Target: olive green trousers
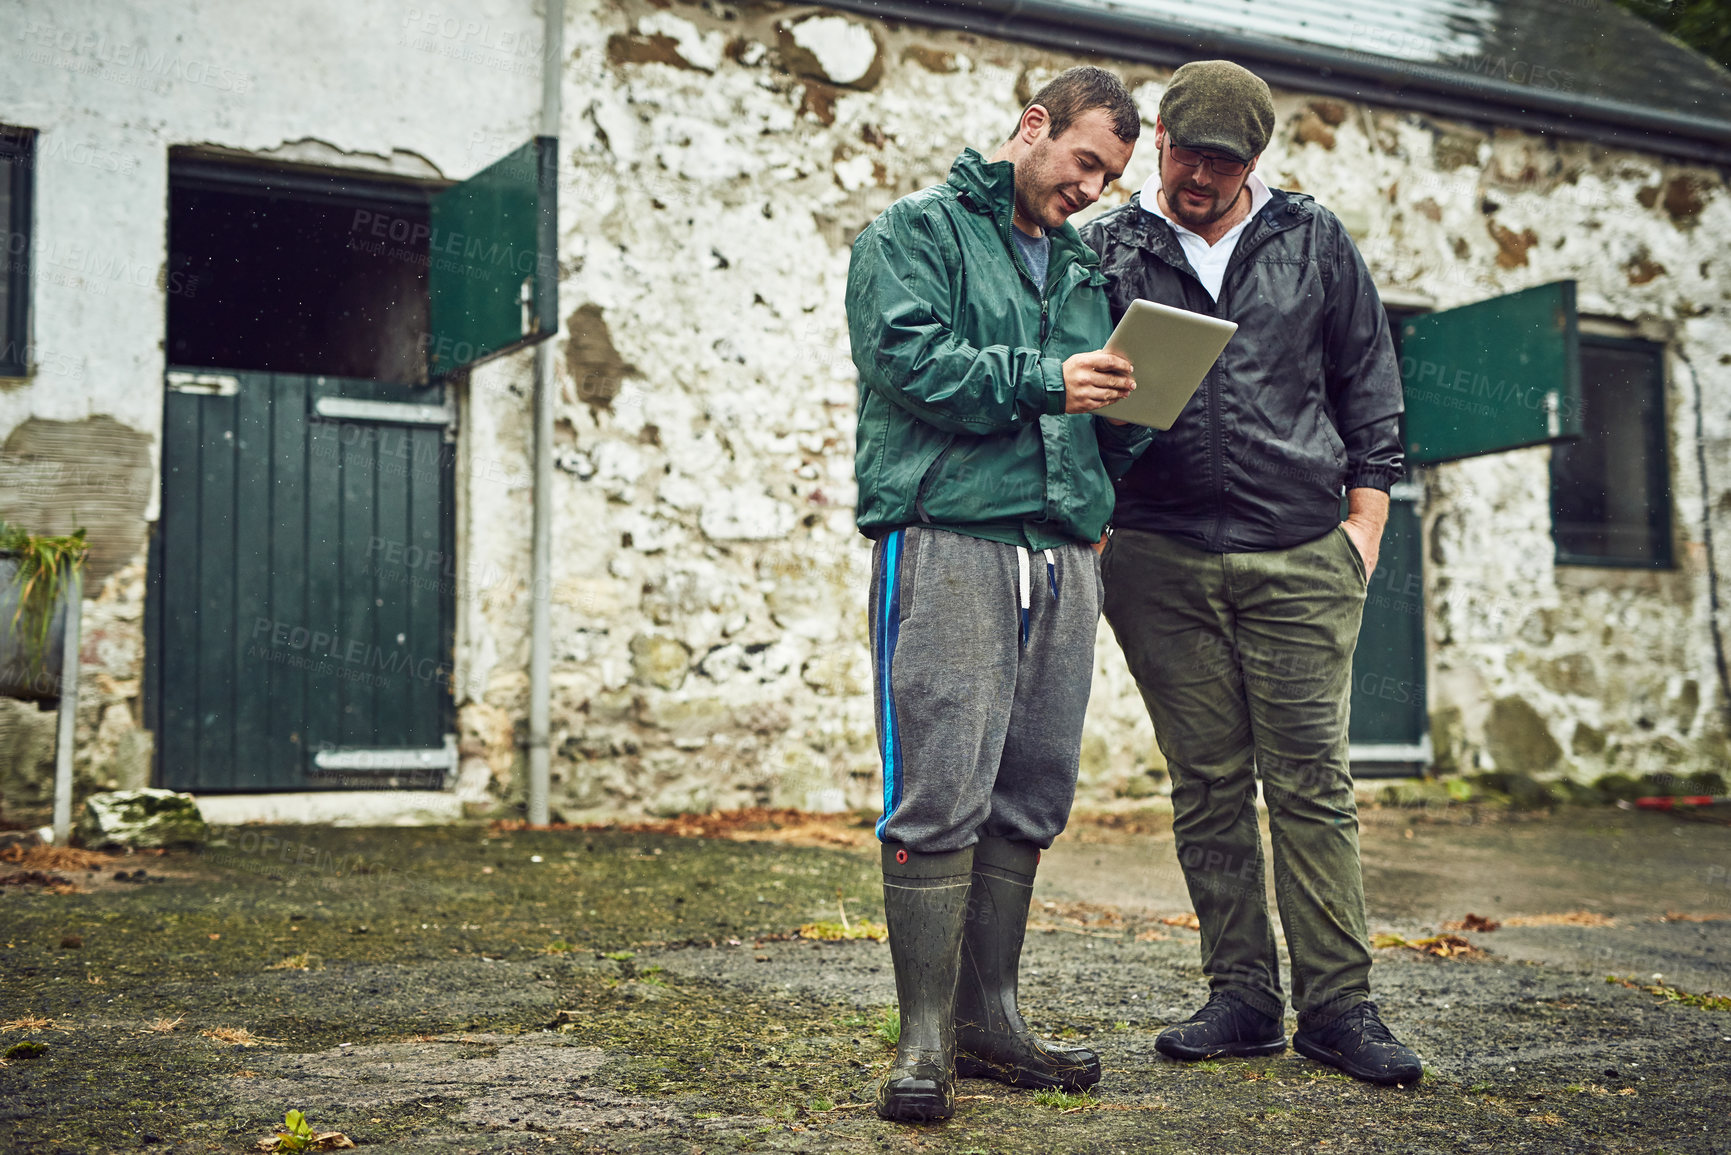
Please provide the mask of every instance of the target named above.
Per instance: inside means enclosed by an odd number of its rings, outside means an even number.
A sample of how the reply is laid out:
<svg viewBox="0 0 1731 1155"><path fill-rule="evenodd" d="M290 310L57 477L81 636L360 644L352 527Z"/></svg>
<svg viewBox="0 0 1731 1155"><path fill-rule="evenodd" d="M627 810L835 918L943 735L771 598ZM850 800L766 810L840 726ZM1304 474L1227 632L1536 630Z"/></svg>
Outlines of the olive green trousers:
<svg viewBox="0 0 1731 1155"><path fill-rule="evenodd" d="M1211 986L1271 1015L1283 1016L1284 1006L1255 800L1258 777L1269 816L1275 895L1291 959L1293 1006L1301 1013L1338 1013L1368 997L1371 956L1367 941L1356 807L1348 757L1348 721L1351 669L1367 589L1363 563L1344 530L1338 528L1318 539L1289 549L1255 553L1209 553L1157 533L1115 530L1103 554L1104 610L1137 681L1171 774L1176 849L1201 930L1202 962Z"/></svg>

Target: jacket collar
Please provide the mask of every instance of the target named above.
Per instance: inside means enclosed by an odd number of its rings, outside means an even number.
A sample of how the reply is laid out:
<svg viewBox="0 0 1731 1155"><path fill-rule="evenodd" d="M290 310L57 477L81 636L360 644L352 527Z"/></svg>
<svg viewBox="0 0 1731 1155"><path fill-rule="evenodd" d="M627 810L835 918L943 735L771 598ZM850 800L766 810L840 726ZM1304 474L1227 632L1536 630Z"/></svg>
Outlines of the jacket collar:
<svg viewBox="0 0 1731 1155"><path fill-rule="evenodd" d="M1008 161L989 162L972 148L964 150L953 163L946 182L955 191L961 204L970 211L992 219L1007 248L1012 244L1011 233L1014 204L1014 165ZM1091 269L1098 265L1098 256L1081 239L1075 227L1067 221L1061 227L1046 230L1053 243L1049 279L1068 259Z"/></svg>
<svg viewBox="0 0 1731 1155"><path fill-rule="evenodd" d="M1106 233L1115 240L1143 249L1178 269L1189 270L1190 266L1174 231L1168 222L1143 208L1139 192L1132 197L1126 210L1112 213L1105 226ZM1269 199L1246 227L1239 240L1236 253L1246 253L1271 235L1308 222L1313 214L1313 198L1306 194L1271 188Z"/></svg>

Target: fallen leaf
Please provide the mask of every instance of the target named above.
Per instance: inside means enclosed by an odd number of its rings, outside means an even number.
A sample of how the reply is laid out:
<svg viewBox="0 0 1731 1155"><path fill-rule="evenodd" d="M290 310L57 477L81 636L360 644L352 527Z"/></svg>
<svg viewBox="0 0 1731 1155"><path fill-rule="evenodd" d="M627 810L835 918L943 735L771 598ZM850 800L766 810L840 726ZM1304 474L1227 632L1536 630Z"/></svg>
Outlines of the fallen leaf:
<svg viewBox="0 0 1731 1155"><path fill-rule="evenodd" d="M555 823L533 829L560 831L593 831L598 830L745 841L761 841L800 846L861 847L877 845L872 822L852 813L818 814L791 809L749 808L642 822L577 824ZM491 823L493 833L506 833L530 828L523 820L504 820Z"/></svg>
<svg viewBox="0 0 1731 1155"><path fill-rule="evenodd" d="M1503 925L1498 921L1474 914L1469 912L1462 920L1443 923L1443 929L1447 931L1462 931L1487 933L1497 931Z"/></svg>
<svg viewBox="0 0 1731 1155"><path fill-rule="evenodd" d="M113 861L116 856L70 847L59 847L40 844L26 847L16 843L0 849L0 861L40 870L94 870L103 868Z"/></svg>
<svg viewBox="0 0 1731 1155"><path fill-rule="evenodd" d="M1446 959L1482 956L1485 952L1458 935L1446 934L1411 940L1395 933L1383 933L1373 936L1372 945L1375 949L1404 948Z"/></svg>
<svg viewBox="0 0 1731 1155"><path fill-rule="evenodd" d="M1187 912L1180 914L1162 917L1159 921L1163 924L1169 926L1181 927L1193 930L1200 930L1200 924L1198 916L1192 912Z"/></svg>
<svg viewBox="0 0 1731 1155"><path fill-rule="evenodd" d="M201 1030L200 1035L219 1042L242 1046L264 1045L269 1046L281 1046L280 1042L253 1035L248 1028L237 1028L217 1027Z"/></svg>
<svg viewBox="0 0 1731 1155"><path fill-rule="evenodd" d="M1510 927L1568 926L1589 927L1609 927L1615 925L1615 920L1608 916L1583 910L1558 913L1508 917L1503 920L1503 926Z"/></svg>
<svg viewBox="0 0 1731 1155"><path fill-rule="evenodd" d="M305 1147L295 1148L301 1150L329 1150L355 1148L356 1144L343 1133L334 1131L314 1134ZM256 1145L258 1149L266 1151L282 1150L282 1141L291 1137L283 1133L279 1133L268 1138L259 1140Z"/></svg>

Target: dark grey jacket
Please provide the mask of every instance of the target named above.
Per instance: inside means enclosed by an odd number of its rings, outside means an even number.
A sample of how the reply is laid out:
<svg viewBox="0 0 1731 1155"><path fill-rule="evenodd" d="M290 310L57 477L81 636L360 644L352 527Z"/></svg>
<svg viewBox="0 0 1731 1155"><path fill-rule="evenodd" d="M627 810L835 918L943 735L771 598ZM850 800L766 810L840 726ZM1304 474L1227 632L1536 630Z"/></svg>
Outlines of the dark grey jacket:
<svg viewBox="0 0 1731 1155"><path fill-rule="evenodd" d="M1276 190L1244 231L1226 271L1218 305L1196 277L1170 224L1141 208L1139 196L1085 226L1082 237L1101 256L1114 322L1137 297L1234 320L1240 327L1185 409L1118 483L1113 526L1164 533L1213 552L1251 552L1285 548L1315 539L1338 524L1343 487L1387 490L1403 471L1398 415L1403 411L1402 387L1384 310L1362 258L1337 218L1307 195Z"/></svg>

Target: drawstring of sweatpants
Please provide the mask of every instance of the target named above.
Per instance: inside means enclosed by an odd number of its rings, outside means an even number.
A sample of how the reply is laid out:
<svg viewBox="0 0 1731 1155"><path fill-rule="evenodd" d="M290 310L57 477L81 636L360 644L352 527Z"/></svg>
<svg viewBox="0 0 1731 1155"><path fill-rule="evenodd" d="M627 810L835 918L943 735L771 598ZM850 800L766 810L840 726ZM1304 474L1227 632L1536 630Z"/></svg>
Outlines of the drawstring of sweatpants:
<svg viewBox="0 0 1731 1155"><path fill-rule="evenodd" d="M1029 637L1031 610L1031 572L1030 555L1027 548L1018 546L1017 551L1020 603L1020 641L1025 647ZM1046 561L1049 588L1055 602L1058 596L1055 560L1051 549L1044 549L1043 553Z"/></svg>

